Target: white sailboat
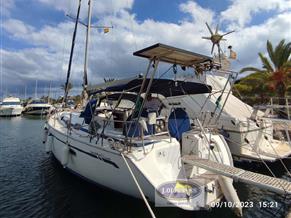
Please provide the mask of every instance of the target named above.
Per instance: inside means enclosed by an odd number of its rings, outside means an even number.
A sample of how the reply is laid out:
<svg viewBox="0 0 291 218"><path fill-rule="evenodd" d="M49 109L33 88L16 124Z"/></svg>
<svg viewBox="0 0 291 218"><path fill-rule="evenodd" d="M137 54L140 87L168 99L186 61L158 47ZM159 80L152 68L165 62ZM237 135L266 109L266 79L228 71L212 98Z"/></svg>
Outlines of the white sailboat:
<svg viewBox="0 0 291 218"><path fill-rule="evenodd" d="M232 167L232 159L227 145L222 136L201 127L191 127L192 122L187 115L187 111L179 106L166 106L165 102L171 97L185 95L185 92L195 94L209 92L209 87L203 84L179 82L167 79L153 79L159 61L164 61L162 55L156 60L150 60L148 70L155 65L150 78L139 78L131 80L122 85L114 86L97 91L107 94L98 100L90 100L82 114L66 111L59 112L51 116L48 120L46 130L49 137L46 143L47 150L52 152L57 159L69 170L93 182L125 194L140 198L140 194L128 169L127 163L136 178L145 196L151 201L164 205L170 205L189 210L199 210L203 208L209 208L222 198L223 193L219 184L219 175L210 171L183 163L181 157L185 154L194 154ZM137 101L144 105L144 100L149 93L153 93L160 98L162 107L159 117L151 116L142 118ZM205 57L201 55L184 53L177 49L177 55L183 56L185 64L189 57L199 62L205 61ZM223 184L233 190L232 180L224 180ZM235 190L230 199L238 199ZM170 188L173 193L165 193ZM210 140L213 147L209 149ZM160 44L155 48L163 48ZM187 194L185 187L190 190Z"/></svg>
<svg viewBox="0 0 291 218"><path fill-rule="evenodd" d="M4 98L0 106L0 116L17 116L21 115L22 111L23 111L23 107L22 107L20 99L15 97L6 97L8 98Z"/></svg>
<svg viewBox="0 0 291 218"><path fill-rule="evenodd" d="M143 196L151 201L162 204L168 204L188 210L198 210L211 207L213 203L220 200L223 194L218 184L218 175L196 167L186 166L181 160L181 141L190 145L192 140L197 140L197 144L182 151L188 154L197 151L197 155L201 154L205 157L218 161L224 164L232 166L232 158L223 137L207 130L202 132L201 128L191 128L191 122L183 108L165 108L159 117L152 116L149 120L141 117L140 103L142 108L147 95L151 92L161 96L166 100L169 95L185 95L184 88L193 93L209 92L209 87L203 84L180 84L180 88L176 88L176 82L171 80L158 81L163 83L175 93L158 91L154 81L154 76L161 57L157 59L153 57L148 64L147 76L153 64L155 66L149 78L138 79L130 81L125 88L117 91L114 96L110 96L115 101L115 105L110 105L106 98L90 101L82 114L66 109L57 112L49 117L45 129L44 141L46 145L46 150L52 152L56 159L60 161L65 168L86 179L119 192L139 198ZM90 21L92 2L89 0L88 21L86 43L84 71L84 89L89 94L87 87L87 70L88 44L90 32ZM181 52L183 62L193 58L199 63L205 61L205 56L187 52ZM223 184L234 191L231 180L227 180ZM74 43L72 47L68 72L67 85L69 77ZM232 199L237 201L237 192L233 191ZM211 151L207 149L210 139L213 147ZM159 131L155 132L155 122L159 123ZM116 87L111 90L102 90L109 95ZM81 0L79 5L76 23L77 25ZM187 132L189 139L186 135L182 139L183 132ZM73 43L77 29L75 24ZM202 148L203 152L198 152L196 147ZM197 86L197 90L191 88L191 85ZM182 116L180 120L176 119L176 115ZM170 189L171 193L163 191ZM175 126L179 120L179 127ZM171 132L166 128L171 127ZM67 95L66 88L65 99Z"/></svg>
<svg viewBox="0 0 291 218"><path fill-rule="evenodd" d="M233 161L227 144L222 135L202 126L201 122L198 118L188 119L192 108L186 107L178 101L173 99L187 95L193 96L211 92L211 87L200 83L188 82L165 79L153 79L159 62L165 62L190 67L197 63L209 62L207 57L165 45L158 44L134 53L138 56L149 58L150 62L145 77L119 82L112 86L90 92L94 95L100 93L106 94L98 100L91 100L81 115L72 111L61 111L51 116L48 120L46 128L46 150L51 151L64 167L78 175L98 184L128 195L138 198L142 197L131 178L131 171L145 196L159 206L169 205L188 210L198 210L215 206L224 195L235 207L236 213L241 214L241 205L231 180L225 177L233 178L281 193L291 193L291 183L286 181L246 171L233 167ZM162 102L158 117L149 112L146 117L142 117L144 101L150 93ZM149 75L152 65L155 65L153 70ZM168 192L164 190L173 190Z"/></svg>
<svg viewBox="0 0 291 218"><path fill-rule="evenodd" d="M281 193L291 193L291 186L289 182L256 174L249 177L240 175L247 172L233 167L233 161L227 144L222 136L211 129L202 127L200 119L188 116L190 109L170 99L187 95L196 95L211 92L211 87L204 84L166 79L154 79L159 62L171 63L173 67L179 65L183 67L195 68L199 67L203 71L209 70L213 65L212 58L161 44L157 44L134 53L134 55L149 59L148 67L144 77L122 82L118 81L116 85L93 91L88 89L86 81L88 77L84 76L84 89L90 96L105 93L98 99L90 99L85 109L81 114L67 109L57 111L48 118L45 129L44 140L46 151L51 151L56 158L67 169L83 178L116 191L138 198L155 202L157 206L173 206L188 210L199 210L212 207L224 196L233 203L235 211L241 215L241 205L231 180L225 177L234 178ZM143 111L150 94L160 103L159 111ZM91 1L89 0L89 14L90 16ZM86 34L90 33L90 24Z"/></svg>

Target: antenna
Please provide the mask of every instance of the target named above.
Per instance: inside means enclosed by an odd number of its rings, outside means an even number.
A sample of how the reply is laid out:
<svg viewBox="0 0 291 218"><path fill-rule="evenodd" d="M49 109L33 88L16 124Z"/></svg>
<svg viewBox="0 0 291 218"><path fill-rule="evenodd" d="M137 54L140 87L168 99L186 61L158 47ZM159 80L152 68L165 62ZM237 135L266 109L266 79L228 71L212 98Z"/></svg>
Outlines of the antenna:
<svg viewBox="0 0 291 218"><path fill-rule="evenodd" d="M225 36L231 33L235 32L236 31L231 31L224 34L219 34L218 31L219 27L218 23L216 26L215 33L213 33L213 32L207 22L206 21L206 25L211 35L210 37L201 37L204 39L211 40L212 44L211 54L213 54L214 49L215 45L216 45L218 49L219 60L221 63L221 53L223 53L223 52L220 46L220 41L225 41L226 39L222 38Z"/></svg>

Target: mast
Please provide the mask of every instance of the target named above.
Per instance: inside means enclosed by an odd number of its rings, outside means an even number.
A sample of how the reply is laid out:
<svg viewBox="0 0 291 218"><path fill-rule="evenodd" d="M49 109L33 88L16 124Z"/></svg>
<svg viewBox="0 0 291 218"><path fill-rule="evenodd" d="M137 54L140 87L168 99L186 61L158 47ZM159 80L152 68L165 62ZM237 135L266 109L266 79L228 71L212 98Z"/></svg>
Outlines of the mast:
<svg viewBox="0 0 291 218"><path fill-rule="evenodd" d="M37 84L38 80L36 80L35 91L35 99L37 99Z"/></svg>
<svg viewBox="0 0 291 218"><path fill-rule="evenodd" d="M50 100L51 86L51 80L49 84L48 97L48 101L47 101L50 105Z"/></svg>
<svg viewBox="0 0 291 218"><path fill-rule="evenodd" d="M27 94L27 86L25 84L25 92L24 99L26 102Z"/></svg>
<svg viewBox="0 0 291 218"><path fill-rule="evenodd" d="M2 101L4 97L3 86L3 74L2 65L3 67L2 60L2 55L1 57L1 62L0 60L1 67L0 72L1 70L0 75L0 91L1 95L0 98Z"/></svg>
<svg viewBox="0 0 291 218"><path fill-rule="evenodd" d="M87 31L86 36L85 53L84 69L83 82L83 102L86 102L87 98L87 91L88 81L87 77L88 61L88 56L89 50L88 52L90 36L91 26L91 17L92 5L92 1L90 0L88 0L88 16Z"/></svg>
<svg viewBox="0 0 291 218"><path fill-rule="evenodd" d="M68 91L69 91L68 87L69 81L71 70L72 61L73 57L74 48L75 44L75 40L77 31L77 26L78 26L80 10L81 4L81 0L79 0L78 11L77 10L77 15L75 23L74 31L72 40L70 56L68 68L66 81L65 86L65 92L63 102L65 105L64 104L65 108L67 105Z"/></svg>

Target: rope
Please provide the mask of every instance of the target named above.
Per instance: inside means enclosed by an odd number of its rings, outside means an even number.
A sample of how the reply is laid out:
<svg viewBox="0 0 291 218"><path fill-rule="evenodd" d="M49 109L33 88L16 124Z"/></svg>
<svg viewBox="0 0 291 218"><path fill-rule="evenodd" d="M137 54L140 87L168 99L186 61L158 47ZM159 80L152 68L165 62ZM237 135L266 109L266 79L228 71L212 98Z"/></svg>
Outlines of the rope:
<svg viewBox="0 0 291 218"><path fill-rule="evenodd" d="M128 163L122 152L121 155L131 175L141 195L151 215L151 217L156 218L156 217L147 200L137 180Z"/></svg>

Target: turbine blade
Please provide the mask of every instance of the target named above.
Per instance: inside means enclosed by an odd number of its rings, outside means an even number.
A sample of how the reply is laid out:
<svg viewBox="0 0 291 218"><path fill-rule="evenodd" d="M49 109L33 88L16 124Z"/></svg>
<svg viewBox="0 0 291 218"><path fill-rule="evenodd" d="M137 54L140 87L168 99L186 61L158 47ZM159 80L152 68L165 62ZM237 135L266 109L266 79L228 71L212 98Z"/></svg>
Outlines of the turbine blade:
<svg viewBox="0 0 291 218"><path fill-rule="evenodd" d="M211 39L211 37L202 37L202 39L212 40Z"/></svg>
<svg viewBox="0 0 291 218"><path fill-rule="evenodd" d="M206 25L211 34L212 36L213 34L213 33L207 22L206 21Z"/></svg>
<svg viewBox="0 0 291 218"><path fill-rule="evenodd" d="M213 43L211 51L211 54L213 54L213 52L215 44Z"/></svg>
<svg viewBox="0 0 291 218"><path fill-rule="evenodd" d="M215 34L219 33L218 32L219 25L218 23L216 27Z"/></svg>
<svg viewBox="0 0 291 218"><path fill-rule="evenodd" d="M223 36L227 35L234 32L236 31L231 31L222 35Z"/></svg>

